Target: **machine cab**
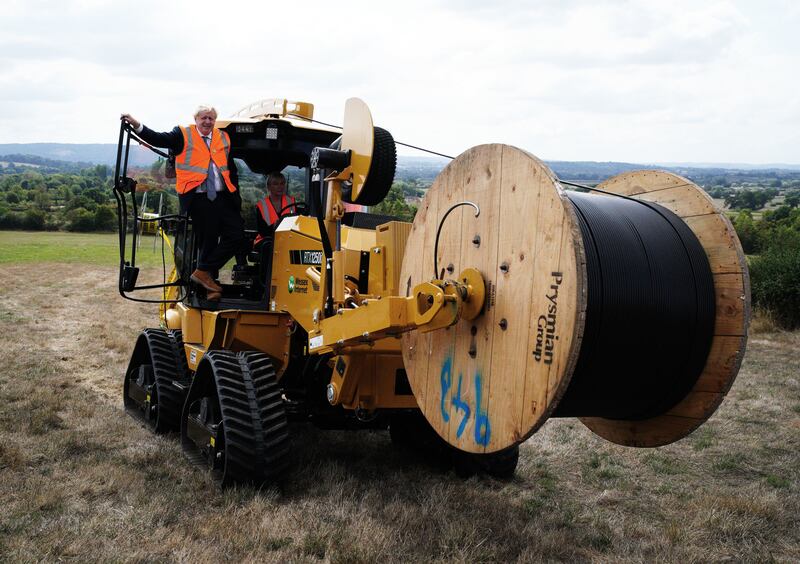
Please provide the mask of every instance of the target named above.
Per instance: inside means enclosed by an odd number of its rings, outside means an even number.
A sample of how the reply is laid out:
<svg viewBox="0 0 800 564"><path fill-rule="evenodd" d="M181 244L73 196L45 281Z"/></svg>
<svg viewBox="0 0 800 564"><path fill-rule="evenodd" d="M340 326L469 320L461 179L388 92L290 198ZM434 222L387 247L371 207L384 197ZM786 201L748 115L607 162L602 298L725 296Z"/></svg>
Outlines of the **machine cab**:
<svg viewBox="0 0 800 564"><path fill-rule="evenodd" d="M328 242L322 224L326 202L325 178L333 170L318 166L312 168L312 155L317 148L339 148L342 136L342 129L313 120L314 104L283 99L264 99L244 107L230 117L217 119L216 127L227 132L231 141L231 157L257 175L301 169L302 189L300 195L295 191L296 205L280 217L274 228L283 235L287 258L280 256L281 264L292 259L292 251L304 251L311 257L330 256L332 246L340 246L342 241ZM189 283L189 276L196 266L197 254L190 218L176 215L161 217L162 237L173 236L172 248L175 268L164 284L164 302L183 302L194 308L215 310L229 308L263 310L275 310L274 297L277 289L272 282L272 267L274 260L274 242L271 233L257 251L252 249L258 233L254 230L246 231L247 245L231 268L230 279L223 271L222 282L223 292L220 301L207 301L205 290ZM369 231L359 237L352 235L349 240L363 247L374 243L374 228L394 218L369 214L365 204L375 204L382 200L391 184L391 178L378 196L366 190L358 202L344 200L346 212L341 222L347 238L350 230ZM121 239L120 291L124 295L135 290L157 288L155 284L137 286L138 268L135 263L135 249L140 243L136 241L144 215L137 212L133 197L133 225L130 250L126 252L125 236L127 221L120 221ZM118 156L117 183L122 186L117 200L123 200L120 216L127 216L124 196L126 180L134 185L130 191L135 191L135 182L125 176L125 164L121 168ZM314 288L314 271L319 272L322 264L307 265L312 281L300 283ZM257 184L261 198L267 193L262 178L258 176ZM392 139L392 148L391 176L394 172L394 143ZM121 132L119 155L123 144ZM154 224L151 216L148 225ZM169 309L168 303L161 309Z"/></svg>

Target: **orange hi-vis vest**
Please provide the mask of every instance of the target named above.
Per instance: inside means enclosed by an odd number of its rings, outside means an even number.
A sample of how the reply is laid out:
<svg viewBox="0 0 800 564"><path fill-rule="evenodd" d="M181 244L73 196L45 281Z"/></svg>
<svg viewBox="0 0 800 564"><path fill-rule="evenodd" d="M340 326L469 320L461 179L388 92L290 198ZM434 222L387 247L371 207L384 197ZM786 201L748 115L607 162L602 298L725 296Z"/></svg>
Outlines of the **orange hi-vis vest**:
<svg viewBox="0 0 800 564"><path fill-rule="evenodd" d="M278 212L282 209L283 211L282 216L291 212L292 208L285 208L290 204L295 202L295 198L284 194L281 199L281 206L279 210L276 210L271 201L269 195L265 196L262 200L258 201L256 206L265 222L270 226L275 226L279 218L278 217ZM264 238L259 232L253 244L256 245L262 241Z"/></svg>
<svg viewBox="0 0 800 564"><path fill-rule="evenodd" d="M184 194L200 186L207 178L210 160L213 160L220 172L229 191L234 193L237 189L231 180L228 159L230 151L230 140L227 133L216 128L212 129L210 147L208 147L195 125L180 128L184 138L184 149L176 158L176 191L180 194Z"/></svg>

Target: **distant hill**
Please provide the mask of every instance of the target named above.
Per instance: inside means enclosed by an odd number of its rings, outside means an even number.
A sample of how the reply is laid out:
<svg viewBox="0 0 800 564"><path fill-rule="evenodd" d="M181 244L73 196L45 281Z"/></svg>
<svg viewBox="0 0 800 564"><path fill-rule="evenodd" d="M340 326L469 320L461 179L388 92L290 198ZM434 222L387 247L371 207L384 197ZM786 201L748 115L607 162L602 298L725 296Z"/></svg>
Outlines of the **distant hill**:
<svg viewBox="0 0 800 564"><path fill-rule="evenodd" d="M694 179L707 176L743 173L773 173L778 176L796 176L800 171L800 165L781 164L769 165L697 163L667 163L651 164L616 162L562 161L545 161L561 179L574 181L595 182L626 171L653 168L669 170ZM46 165L51 166L53 161L59 161L81 167L103 164L112 166L116 163L117 146L113 144L28 143L24 144L0 144L0 161L27 162L18 160L21 155L35 156L48 161ZM397 179L415 178L424 181L432 181L449 162L447 158L398 156ZM133 143L129 157L129 165L142 167L151 165L156 158L152 151ZM30 164L44 164L33 160ZM12 154L16 159L6 158Z"/></svg>
<svg viewBox="0 0 800 564"><path fill-rule="evenodd" d="M0 166L7 172L13 170L18 172L26 169L34 169L39 172L45 173L68 172L79 172L83 169L93 166L91 163L80 161L71 162L47 158L40 156L28 154L7 154L0 156Z"/></svg>
<svg viewBox="0 0 800 564"><path fill-rule="evenodd" d="M420 180L432 182L441 170L450 162L449 159L434 157L412 157L400 155L398 159L396 173L396 177L400 179L407 178L416 178Z"/></svg>
<svg viewBox="0 0 800 564"><path fill-rule="evenodd" d="M775 163L767 164L727 163L680 163L674 162L672 163L661 163L660 166L672 169L701 169L711 171L727 172L732 171L760 171L764 172L785 171L800 171L800 164Z"/></svg>
<svg viewBox="0 0 800 564"><path fill-rule="evenodd" d="M89 165L105 164L111 166L116 163L117 149L117 144L77 144L55 143L13 143L11 144L0 144L0 161L4 155L29 155L41 157L46 159L76 163L80 162ZM147 166L153 163L156 157L150 150L132 143L129 158L129 164L136 166Z"/></svg>

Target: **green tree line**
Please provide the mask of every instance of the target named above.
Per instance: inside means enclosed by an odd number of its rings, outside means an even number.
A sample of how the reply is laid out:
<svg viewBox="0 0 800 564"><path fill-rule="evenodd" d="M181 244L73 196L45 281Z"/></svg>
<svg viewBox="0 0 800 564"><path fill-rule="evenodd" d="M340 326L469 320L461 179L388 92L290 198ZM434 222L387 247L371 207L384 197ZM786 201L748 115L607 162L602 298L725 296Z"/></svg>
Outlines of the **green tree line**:
<svg viewBox="0 0 800 564"><path fill-rule="evenodd" d="M746 254L751 255L749 263L753 304L772 318L779 327L790 330L800 328L800 208L796 199L787 197L784 204L774 209L763 212L760 219L756 218L752 210L744 208L734 216L733 223Z"/></svg>
<svg viewBox="0 0 800 564"><path fill-rule="evenodd" d="M60 230L86 232L97 231L115 231L117 227L116 201L113 195L113 171L106 165L91 166L74 172L44 172L39 168L12 165L0 168L0 229L43 230ZM163 176L163 158L147 169L133 169L127 174L138 181L136 202L148 212L177 213L178 201L173 182ZM371 209L375 213L394 216L407 221L412 221L417 208L405 201L421 197L427 187L426 183L417 179L397 180L383 203ZM266 194L263 175L251 173L243 164L240 168L240 186L243 202L242 214L247 228L256 229L256 202ZM287 170L289 193L303 200L304 172L298 169Z"/></svg>
<svg viewBox="0 0 800 564"><path fill-rule="evenodd" d="M42 173L35 169L3 174L0 178L0 229L55 230L88 231L108 231L116 228L116 212L111 190L110 169L103 164L74 173Z"/></svg>

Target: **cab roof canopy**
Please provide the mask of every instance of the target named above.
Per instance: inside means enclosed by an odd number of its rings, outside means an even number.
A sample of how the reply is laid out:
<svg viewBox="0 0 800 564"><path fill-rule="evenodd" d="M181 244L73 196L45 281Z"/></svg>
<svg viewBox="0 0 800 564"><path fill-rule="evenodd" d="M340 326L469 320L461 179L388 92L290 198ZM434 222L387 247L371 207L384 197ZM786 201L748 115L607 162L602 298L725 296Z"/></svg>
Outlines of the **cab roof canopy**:
<svg viewBox="0 0 800 564"><path fill-rule="evenodd" d="M231 136L232 156L243 160L252 171L264 174L276 170L281 170L287 166L308 167L311 152L316 146L328 147L342 134L339 129L313 122L313 104L282 99L264 99L248 105L233 114L229 119L217 119L217 127L224 130Z"/></svg>

